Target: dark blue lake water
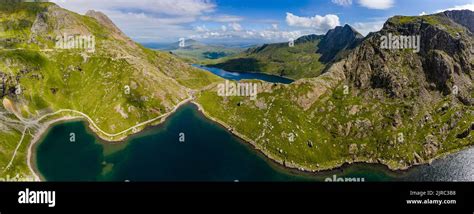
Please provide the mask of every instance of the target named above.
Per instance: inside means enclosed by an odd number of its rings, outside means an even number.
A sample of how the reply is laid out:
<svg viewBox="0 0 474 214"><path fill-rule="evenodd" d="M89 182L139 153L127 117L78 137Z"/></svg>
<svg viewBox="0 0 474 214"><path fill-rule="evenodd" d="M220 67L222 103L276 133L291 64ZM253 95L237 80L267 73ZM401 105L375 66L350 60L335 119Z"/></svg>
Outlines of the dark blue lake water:
<svg viewBox="0 0 474 214"><path fill-rule="evenodd" d="M239 81L240 80L252 79L275 83L289 84L293 82L293 80L286 78L274 75L270 75L262 73L246 72L231 72L223 70L218 68L208 67L200 65L193 65L193 66L210 72L216 75L226 79Z"/></svg>
<svg viewBox="0 0 474 214"><path fill-rule="evenodd" d="M38 169L44 178L49 181L122 181L126 180L137 181L236 181L323 181L328 178L358 178L367 181L474 181L474 149L468 149L436 161L431 165L419 166L404 172L393 172L380 165L366 164L356 164L331 171L310 174L297 172L284 168L269 160L249 145L233 135L220 125L209 120L202 115L193 104L188 104L181 107L162 124L132 137L120 144L113 144L101 142L98 138L87 129L87 124L83 122L70 122L58 124L51 128L44 138L40 141L37 147L36 163ZM76 133L76 143L69 142L69 133ZM185 133L185 142L179 142L180 133Z"/></svg>

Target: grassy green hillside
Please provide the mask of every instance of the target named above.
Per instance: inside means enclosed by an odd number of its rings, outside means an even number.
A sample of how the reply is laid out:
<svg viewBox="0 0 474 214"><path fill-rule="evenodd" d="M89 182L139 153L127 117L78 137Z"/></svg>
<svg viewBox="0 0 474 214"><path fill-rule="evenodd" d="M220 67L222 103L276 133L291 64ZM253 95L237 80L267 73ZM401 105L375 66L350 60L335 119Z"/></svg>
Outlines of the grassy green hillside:
<svg viewBox="0 0 474 214"><path fill-rule="evenodd" d="M337 27L328 31L325 35L309 35L303 36L294 41L294 47L288 43L266 44L260 47L252 48L241 54L208 63L211 66L221 68L225 70L239 72L260 72L287 77L294 79L309 78L317 77L334 62L339 60L345 56L362 41L363 36L350 26L346 25Z"/></svg>
<svg viewBox="0 0 474 214"><path fill-rule="evenodd" d="M359 45L357 33L347 26L331 30L324 38L317 36L304 37L291 48L286 44L273 44L251 49L238 56L225 59L224 69L231 70L260 71L299 79L290 85L264 83L259 81L242 81L260 84L257 99L218 96L216 84L225 80L192 67L169 53L149 50L137 44L127 37L102 13L91 11L84 16L62 9L51 3L22 3L11 5L0 5L0 92L2 103L0 107L0 178L33 175L28 160L32 140L52 122L58 119L86 118L97 135L109 141L118 141L153 124L159 123L179 104L192 99L200 105L207 116L224 124L233 132L252 143L269 157L289 167L315 171L337 167L344 163L358 162L383 163L394 169L401 169L423 163L473 144L474 116L473 55L469 48L473 43L472 32L445 15L425 16L429 20L407 17L396 17L389 20L382 31L372 34ZM421 35L424 42L420 53L403 50L384 50L380 48L380 36L389 34ZM54 45L59 35L93 35L96 43L94 52L81 49L59 49ZM333 50L314 50L320 47L337 47ZM326 72L320 73L328 65Z"/></svg>
<svg viewBox="0 0 474 214"><path fill-rule="evenodd" d="M323 69L325 65L318 60L322 56L316 53L316 48L320 40L316 38L309 41L301 42L296 41L294 47L290 47L288 43L267 44L260 47L250 49L240 54L220 59L215 62L209 62L210 66L218 67L229 71L262 72L287 77L294 79L298 79L304 77L315 77L319 75Z"/></svg>
<svg viewBox="0 0 474 214"><path fill-rule="evenodd" d="M389 20L382 31L372 34L340 61L334 64L323 74L315 78L300 79L289 85L265 84L259 90L258 98L254 101L244 97L217 97L213 88L203 92L197 98L207 115L224 124L236 134L243 136L270 157L287 166L305 170L316 171L337 167L345 163L359 162L380 163L386 164L392 169L405 169L411 166L424 163L474 144L474 109L473 84L474 64L468 62L474 57L469 48L474 41L471 33L442 14L420 18L398 17ZM407 35L421 35L423 43L420 54L405 50L384 50L380 48L380 37L389 33ZM450 31L454 28L461 28L455 36ZM437 22L422 22L423 18L433 19Z"/></svg>
<svg viewBox="0 0 474 214"><path fill-rule="evenodd" d="M132 130L124 131L140 123L165 115L173 110L177 104L191 97L192 91L210 84L219 78L187 65L170 54L148 50L130 40L101 13L91 12L84 16L67 11L51 3L20 3L0 6L0 77L3 83L1 97L4 104L0 108L0 154L0 177L20 175L25 176L32 175L27 166L26 154L31 141L48 122L63 116L82 116L77 113L67 111L46 117L44 116L62 110L73 110L89 116L94 123L98 135L107 140L120 140L134 132L140 131L145 125L139 126ZM79 49L56 49L56 38L61 35L95 35L95 52ZM114 134L122 133L110 136L104 133Z"/></svg>

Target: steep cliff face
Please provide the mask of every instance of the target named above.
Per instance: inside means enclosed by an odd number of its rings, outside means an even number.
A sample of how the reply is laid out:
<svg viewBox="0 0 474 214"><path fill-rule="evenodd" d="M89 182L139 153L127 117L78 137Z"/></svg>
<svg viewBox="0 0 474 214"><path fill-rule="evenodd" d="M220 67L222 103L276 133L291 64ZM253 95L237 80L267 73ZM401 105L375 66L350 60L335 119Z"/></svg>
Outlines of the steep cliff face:
<svg viewBox="0 0 474 214"><path fill-rule="evenodd" d="M105 14L99 11L90 10L84 15L90 17L91 17L98 21L101 25L107 28L111 33L114 39L120 40L124 42L129 46L133 48L138 48L138 47L135 42L125 35Z"/></svg>
<svg viewBox="0 0 474 214"><path fill-rule="evenodd" d="M327 63L336 60L336 57L344 51L353 49L360 43L363 38L363 36L350 26L346 24L344 27L339 26L334 29L329 30L318 45L317 52L318 53L322 54L320 61Z"/></svg>
<svg viewBox="0 0 474 214"><path fill-rule="evenodd" d="M456 22L462 25L472 32L474 33L474 14L472 11L468 10L461 10L459 11L445 11L443 14L455 22Z"/></svg>
<svg viewBox="0 0 474 214"><path fill-rule="evenodd" d="M370 35L345 60L345 71L350 83L360 90L374 89L366 92L373 96L377 92L376 88L384 91L387 96L401 99L419 98L425 101L436 101L437 94L445 96L454 92L459 100L468 105L473 105L472 97L474 69L472 47L474 35L468 29L449 18L451 16L457 17L467 13L464 11L451 11L448 16L443 13L428 16L416 17L395 17L388 20L381 31ZM411 48L389 49L383 48L382 39L391 36L409 36L415 39L419 36L419 53ZM470 24L467 20L466 27Z"/></svg>
<svg viewBox="0 0 474 214"><path fill-rule="evenodd" d="M345 58L328 70L332 72L343 72L345 77L344 85L352 89L352 94L362 99L369 105L388 105L372 117L382 116L387 119L382 126L387 129L396 130L405 137L403 142L409 142L414 146L422 146L422 150L413 152L412 163L418 163L436 156L454 145L462 145L465 140L472 141L470 134L474 120L474 67L472 46L474 42L474 37L469 28L473 24L474 19L462 19L473 15L473 11L452 11L433 15L416 17L394 17L388 20L381 31L371 34ZM377 139L382 143L387 140ZM366 129L370 133L376 133ZM384 43L388 40L390 44Z"/></svg>

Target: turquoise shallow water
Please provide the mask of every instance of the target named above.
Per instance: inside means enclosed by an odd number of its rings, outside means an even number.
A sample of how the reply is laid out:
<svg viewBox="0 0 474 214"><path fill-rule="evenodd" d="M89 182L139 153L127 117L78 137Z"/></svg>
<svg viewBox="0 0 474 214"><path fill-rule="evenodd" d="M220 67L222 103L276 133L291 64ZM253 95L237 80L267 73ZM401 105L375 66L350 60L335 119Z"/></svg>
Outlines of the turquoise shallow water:
<svg viewBox="0 0 474 214"><path fill-rule="evenodd" d="M469 149L434 162L431 166L419 166L405 172L392 172L379 165L357 164L326 172L311 174L296 172L282 167L272 162L255 150L249 145L233 135L221 126L207 119L191 104L186 104L180 108L162 124L132 137L125 142L118 144L113 144L101 142L86 128L87 124L83 122L70 122L54 125L37 146L36 164L38 169L45 179L51 181L214 181L323 181L329 177L333 180L343 178L355 178L366 181L412 181L434 181L474 180L474 149ZM70 133L76 133L76 142L70 143ZM180 133L184 133L185 142L180 142Z"/></svg>

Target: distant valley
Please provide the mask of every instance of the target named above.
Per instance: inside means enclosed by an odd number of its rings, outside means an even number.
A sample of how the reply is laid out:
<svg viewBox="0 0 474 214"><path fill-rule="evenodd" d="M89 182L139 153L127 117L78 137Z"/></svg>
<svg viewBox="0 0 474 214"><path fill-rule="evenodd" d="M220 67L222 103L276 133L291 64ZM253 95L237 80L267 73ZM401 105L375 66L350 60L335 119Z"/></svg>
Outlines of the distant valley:
<svg viewBox="0 0 474 214"><path fill-rule="evenodd" d="M145 43L143 44L145 47L158 50L167 51L189 62L196 63L205 63L208 61L222 58L235 55L244 51L248 45L229 45L207 44L191 39L184 39L184 40L169 44Z"/></svg>
<svg viewBox="0 0 474 214"><path fill-rule="evenodd" d="M34 146L53 123L77 119L86 120L91 130L101 139L112 142L120 142L154 125L160 124L182 105L193 101L206 118L218 123L272 160L286 167L309 172L315 172L337 168L345 164L357 162L383 164L393 170L404 170L417 165L424 164L474 145L474 21L474 12L468 10L448 11L424 16L395 16L387 20L382 29L364 37L349 25L335 27L323 35L308 35L296 39L293 46L285 42L252 46L209 45L193 40L186 40L168 45L146 44L147 48L129 38L103 13L92 10L82 15L64 9L53 3L11 3L0 5L0 72L2 105L0 111L0 175L36 176L35 171ZM237 76L242 72L256 72L293 79L288 81L267 81L263 78L248 79L242 78L226 79L191 64L221 68ZM93 38L94 49L68 48L57 44L57 38L65 35ZM386 47L381 42L387 38L416 38L418 49L410 48L408 41L393 43ZM236 92L241 87L255 89L252 98Z"/></svg>

